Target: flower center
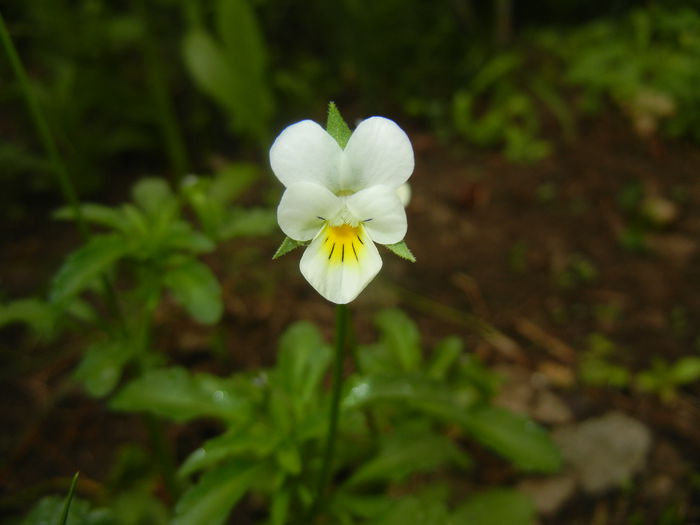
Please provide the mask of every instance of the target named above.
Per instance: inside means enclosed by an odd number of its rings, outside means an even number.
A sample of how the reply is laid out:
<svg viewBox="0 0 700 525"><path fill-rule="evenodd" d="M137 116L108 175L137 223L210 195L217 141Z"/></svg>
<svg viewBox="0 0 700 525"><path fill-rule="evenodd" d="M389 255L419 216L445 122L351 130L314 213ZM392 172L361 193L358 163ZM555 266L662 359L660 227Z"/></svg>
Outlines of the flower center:
<svg viewBox="0 0 700 525"><path fill-rule="evenodd" d="M346 223L335 226L326 224L321 233L323 240L322 250L330 263L337 264L357 264L365 247L365 236L364 229L361 225L355 226Z"/></svg>

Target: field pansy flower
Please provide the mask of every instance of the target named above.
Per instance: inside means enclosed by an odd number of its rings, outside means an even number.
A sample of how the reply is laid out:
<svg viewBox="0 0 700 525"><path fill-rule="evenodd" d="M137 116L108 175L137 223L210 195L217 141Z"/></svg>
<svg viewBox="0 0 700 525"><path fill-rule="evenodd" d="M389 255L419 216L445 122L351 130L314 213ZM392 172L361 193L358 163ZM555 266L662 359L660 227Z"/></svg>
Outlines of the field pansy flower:
<svg viewBox="0 0 700 525"><path fill-rule="evenodd" d="M273 172L286 188L277 210L278 223L285 234L294 241L311 241L300 260L300 270L308 282L326 299L337 304L344 304L353 301L382 268L382 260L374 243L389 245L402 241L408 229L404 207L397 191L412 174L414 166L413 148L405 132L394 121L381 117L372 117L359 124L343 149L333 137L316 122L305 120L289 126L277 138L270 149L270 161Z"/></svg>

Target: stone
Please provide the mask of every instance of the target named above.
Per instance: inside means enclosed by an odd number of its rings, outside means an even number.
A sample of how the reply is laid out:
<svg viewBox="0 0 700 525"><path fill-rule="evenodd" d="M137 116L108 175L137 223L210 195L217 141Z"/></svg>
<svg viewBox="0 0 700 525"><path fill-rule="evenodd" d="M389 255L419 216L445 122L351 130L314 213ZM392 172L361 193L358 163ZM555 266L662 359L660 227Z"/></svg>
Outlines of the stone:
<svg viewBox="0 0 700 525"><path fill-rule="evenodd" d="M590 494L598 494L617 487L624 483L644 469L652 441L651 433L647 427L636 419L619 412L610 412L601 417L590 419L579 423L561 427L553 433L553 438L561 450L563 458L567 462L583 490Z"/></svg>

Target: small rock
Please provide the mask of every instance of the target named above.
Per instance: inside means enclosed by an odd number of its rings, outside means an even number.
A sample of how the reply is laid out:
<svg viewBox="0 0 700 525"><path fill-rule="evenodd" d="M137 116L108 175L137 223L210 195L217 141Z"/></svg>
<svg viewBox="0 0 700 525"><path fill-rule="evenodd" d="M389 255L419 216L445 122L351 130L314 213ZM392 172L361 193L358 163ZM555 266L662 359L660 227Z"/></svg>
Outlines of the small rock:
<svg viewBox="0 0 700 525"><path fill-rule="evenodd" d="M539 514L546 515L555 515L567 501L571 498L575 491L576 483L574 476L570 475L559 475L542 479L538 478L525 480L518 485L518 490L529 496L532 500Z"/></svg>
<svg viewBox="0 0 700 525"><path fill-rule="evenodd" d="M531 410L531 414L533 418L543 423L554 424L561 424L570 422L573 417L571 410L565 402L558 396L548 390L542 390L537 396L533 406Z"/></svg>
<svg viewBox="0 0 700 525"><path fill-rule="evenodd" d="M553 438L560 448L563 457L572 468L583 489L590 494L597 494L620 485L643 469L651 444L651 434L648 428L639 421L619 412L611 412L599 418L590 419L581 423L566 426L554 431Z"/></svg>

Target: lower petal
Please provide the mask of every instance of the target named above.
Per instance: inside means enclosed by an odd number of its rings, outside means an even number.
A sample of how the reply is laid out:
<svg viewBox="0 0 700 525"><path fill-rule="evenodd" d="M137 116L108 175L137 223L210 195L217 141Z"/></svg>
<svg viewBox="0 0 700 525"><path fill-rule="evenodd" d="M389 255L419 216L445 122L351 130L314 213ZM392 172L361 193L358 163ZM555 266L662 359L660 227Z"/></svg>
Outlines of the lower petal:
<svg viewBox="0 0 700 525"><path fill-rule="evenodd" d="M382 266L382 261L377 249L362 225L355 227L346 224L339 226L325 226L306 249L299 264L301 272L310 284L326 299L337 304L344 304L353 301L377 274Z"/></svg>

